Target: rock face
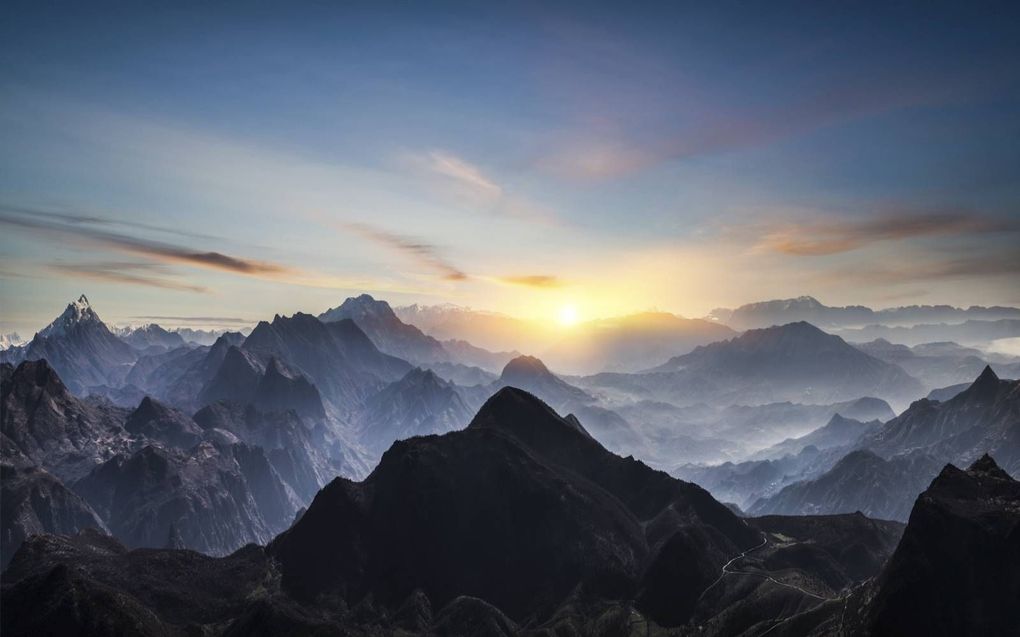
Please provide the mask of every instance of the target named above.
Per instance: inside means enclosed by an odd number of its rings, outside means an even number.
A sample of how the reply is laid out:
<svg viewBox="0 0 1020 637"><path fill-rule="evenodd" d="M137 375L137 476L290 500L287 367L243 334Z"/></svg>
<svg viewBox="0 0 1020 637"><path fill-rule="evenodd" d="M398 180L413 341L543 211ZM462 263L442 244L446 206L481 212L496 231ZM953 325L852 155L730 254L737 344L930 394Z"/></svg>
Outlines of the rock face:
<svg viewBox="0 0 1020 637"><path fill-rule="evenodd" d="M109 524L110 531L130 547L164 547L172 528L179 533L186 546L206 553L222 555L248 543L263 543L288 526L299 506L293 495L288 492L260 449L241 444L221 445L203 441L191 454L149 445L130 455L119 455L106 462L76 484L75 488Z"/></svg>
<svg viewBox="0 0 1020 637"><path fill-rule="evenodd" d="M297 523L268 547L281 566L284 589L303 600L330 593L355 601L369 594L382 604L397 604L419 588L435 603L444 604L460 595L472 595L493 604L513 618L551 610L580 582L589 593L616 596L642 592L644 606L667 622L682 622L691 611L698 591L712 581L726 556L757 541L755 533L701 489L652 470L634 460L615 457L593 440L576 420L561 418L535 397L510 387L492 397L465 431L396 442L363 484L337 479L324 489Z"/></svg>
<svg viewBox="0 0 1020 637"><path fill-rule="evenodd" d="M338 411L350 414L356 405L388 383L398 380L412 368L406 361L380 352L365 333L350 318L324 323L310 315L298 313L288 318L278 316L271 322L260 322L244 342L243 351L261 361L267 361L273 357L285 362L290 369L308 379Z"/></svg>
<svg viewBox="0 0 1020 637"><path fill-rule="evenodd" d="M810 515L861 512L870 517L887 520L905 521L915 498L937 473L941 462L920 452L900 455L886 460L867 450L856 450L846 455L830 470L818 478L789 485L772 497L758 501L747 510L750 515L780 514L785 515Z"/></svg>
<svg viewBox="0 0 1020 637"><path fill-rule="evenodd" d="M169 446L188 449L198 443L202 437L202 431L191 418L176 410L168 407L151 398L146 396L128 417L124 424L124 428L130 433L145 437L151 440L163 442Z"/></svg>
<svg viewBox="0 0 1020 637"><path fill-rule="evenodd" d="M445 433L463 428L470 422L472 414L452 384L440 379L433 371L416 368L402 378L368 399L358 417L358 430L359 438L369 451L378 457L395 441L415 436Z"/></svg>
<svg viewBox="0 0 1020 637"><path fill-rule="evenodd" d="M64 312L48 326L42 330L25 346L20 358L8 362L16 363L25 360L34 361L44 359L56 370L72 392L83 396L89 387L103 385L116 386L120 384L137 357L135 350L112 333L90 306L87 298L83 294L78 300L68 305Z"/></svg>
<svg viewBox="0 0 1020 637"><path fill-rule="evenodd" d="M926 399L918 400L907 410L865 440L863 445L883 455L890 455L910 449L923 449L928 453L943 460L963 464L973 462L987 452L993 455L1007 472L1013 475L1020 475L1020 381L1001 381L989 366L967 389L943 403Z"/></svg>
<svg viewBox="0 0 1020 637"><path fill-rule="evenodd" d="M45 360L23 362L15 369L5 364L1 366L2 380L0 395L3 406L0 429L7 443L33 463L44 467L62 480L72 481L85 475L95 466L130 447L129 435L121 425L128 414L127 410L83 400L71 394L58 375Z"/></svg>
<svg viewBox="0 0 1020 637"><path fill-rule="evenodd" d="M767 328L751 330L735 338L698 348L689 354L675 358L650 371L662 374L675 373L711 381L725 391L745 394L744 402L757 395L770 396L769 400L789 400L813 403L823 403L854 399L863 396L876 396L884 399L902 402L923 394L921 384L898 367L875 358L851 346L837 336L827 334L805 321Z"/></svg>
<svg viewBox="0 0 1020 637"><path fill-rule="evenodd" d="M424 364L451 360L450 355L438 340L425 334L415 326L404 323L397 316L387 302L375 299L369 295L363 294L357 297L348 298L339 306L326 311L318 317L322 322L330 323L345 319L353 320L368 336L381 351L416 364Z"/></svg>
<svg viewBox="0 0 1020 637"><path fill-rule="evenodd" d="M1020 620L1020 535L1020 483L1012 479L988 456L981 456L966 472L948 464L916 502L901 542L878 580L874 597L868 605L864 629L871 635L975 635L1002 636L1015 634Z"/></svg>
<svg viewBox="0 0 1020 637"><path fill-rule="evenodd" d="M79 496L65 487L58 479L41 468L28 465L19 465L8 461L5 454L5 460L0 466L0 543L0 568L6 568L16 549L31 535L44 533L61 534L74 534L83 529L92 528L107 531L106 526L88 504Z"/></svg>

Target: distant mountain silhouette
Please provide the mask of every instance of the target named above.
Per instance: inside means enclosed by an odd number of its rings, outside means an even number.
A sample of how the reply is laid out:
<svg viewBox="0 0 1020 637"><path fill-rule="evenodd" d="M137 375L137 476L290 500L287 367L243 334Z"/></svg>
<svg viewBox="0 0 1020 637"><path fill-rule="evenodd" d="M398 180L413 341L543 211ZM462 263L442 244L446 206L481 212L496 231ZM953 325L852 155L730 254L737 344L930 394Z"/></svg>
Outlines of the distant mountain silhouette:
<svg viewBox="0 0 1020 637"><path fill-rule="evenodd" d="M705 390L745 396L744 400L757 395L771 396L773 400L798 400L817 403L852 399L862 396L873 396L901 402L922 394L921 384L898 367L870 356L854 348L837 336L827 334L805 321L770 328L751 330L733 339L697 348L689 354L671 359L663 365L649 370L650 374L681 374L671 382L681 383L688 379L703 384Z"/></svg>
<svg viewBox="0 0 1020 637"><path fill-rule="evenodd" d="M78 300L68 305L64 312L23 347L4 351L1 360L15 364L25 360L36 360L45 359L58 372L72 393L85 396L89 387L102 385L119 386L139 354L133 348L113 334L90 305L87 298L83 294Z"/></svg>
<svg viewBox="0 0 1020 637"><path fill-rule="evenodd" d="M815 479L799 482L785 487L777 494L757 502L748 509L749 515L808 515L861 512L873 518L905 521L914 500L938 471L941 463L930 456L918 452L897 456L887 460L867 450L857 450L849 453L835 464L832 469Z"/></svg>
<svg viewBox="0 0 1020 637"><path fill-rule="evenodd" d="M372 454L380 456L394 441L420 435L439 434L461 429L471 420L472 414L453 385L436 376L434 372L417 368L407 373L403 378L382 389L379 393L367 399L357 419L360 440Z"/></svg>
<svg viewBox="0 0 1020 637"><path fill-rule="evenodd" d="M721 308L712 311L706 318L723 323L737 330L754 329L800 321L806 321L824 327L853 327L873 324L900 325L941 322L958 323L971 319L983 320L1020 319L1020 308L994 306L990 307L974 306L967 308L958 308L946 305L908 306L877 310L862 306L828 307L809 295L795 298L746 304L734 309Z"/></svg>
<svg viewBox="0 0 1020 637"><path fill-rule="evenodd" d="M1020 381L1000 380L989 366L980 375L968 388L943 402L922 399L915 402L907 410L862 441L862 445L886 456L914 449L920 449L942 460L962 464L973 462L986 453L992 454L1009 473L1020 476Z"/></svg>
<svg viewBox="0 0 1020 637"><path fill-rule="evenodd" d="M168 350L183 347L186 343L185 339L178 333L168 331L157 324L153 323L124 330L117 336L136 349L143 350L154 348Z"/></svg>
<svg viewBox="0 0 1020 637"><path fill-rule="evenodd" d="M536 395L549 404L559 408L572 402L581 403L593 402L593 398L581 389L567 383L551 372L540 359L532 356L518 356L506 364L498 380L492 385L493 390L503 387L515 387Z"/></svg>
<svg viewBox="0 0 1020 637"><path fill-rule="evenodd" d="M353 320L369 337L380 350L388 354L419 364L450 360L450 355L438 340L425 334L415 326L406 324L400 320L386 301L377 300L366 293L356 297L347 298L342 304L319 315L319 320L328 323L346 319Z"/></svg>
<svg viewBox="0 0 1020 637"><path fill-rule="evenodd" d="M699 346L733 337L736 333L726 326L700 319L689 319L665 312L647 312L608 319L601 319L576 325L565 331L556 343L542 351L542 358L558 369L573 373L594 373L604 371L634 372L660 364L673 356L684 354Z"/></svg>

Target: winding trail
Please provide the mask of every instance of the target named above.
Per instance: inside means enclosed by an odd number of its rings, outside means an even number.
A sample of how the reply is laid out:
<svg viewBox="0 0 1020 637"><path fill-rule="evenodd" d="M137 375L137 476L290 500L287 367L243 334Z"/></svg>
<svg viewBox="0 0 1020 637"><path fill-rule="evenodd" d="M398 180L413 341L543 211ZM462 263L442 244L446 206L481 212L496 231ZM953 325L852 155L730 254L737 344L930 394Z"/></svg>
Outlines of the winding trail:
<svg viewBox="0 0 1020 637"><path fill-rule="evenodd" d="M726 575L744 575L758 577L778 585L795 590L822 602L833 601L845 598L846 594L835 597L827 597L816 594L795 585L779 581L767 573L748 571L735 570L731 568L735 562L742 559L751 553L765 547L768 543L768 537L767 533L762 532L763 539L762 543L746 550L731 559L722 567L720 576L701 592L696 603L700 603L706 593L720 582ZM760 634L759 637L763 637L777 628L796 615L792 615L779 621ZM844 613L846 603L844 600ZM745 526L750 526L744 521ZM840 621L842 626L842 616Z"/></svg>

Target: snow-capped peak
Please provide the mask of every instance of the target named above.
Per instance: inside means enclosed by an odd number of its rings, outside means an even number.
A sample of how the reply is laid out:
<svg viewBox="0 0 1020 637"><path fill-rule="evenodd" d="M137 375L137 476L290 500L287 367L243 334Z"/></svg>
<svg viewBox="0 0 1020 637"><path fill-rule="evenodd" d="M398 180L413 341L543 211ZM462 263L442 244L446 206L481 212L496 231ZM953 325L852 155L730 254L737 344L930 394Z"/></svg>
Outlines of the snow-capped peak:
<svg viewBox="0 0 1020 637"><path fill-rule="evenodd" d="M69 304L61 315L38 334L45 337L56 335L62 335L77 324L88 322L102 323L96 312L92 309L86 296L83 293L77 300Z"/></svg>
<svg viewBox="0 0 1020 637"><path fill-rule="evenodd" d="M17 346L23 345L25 341L20 336L17 332L13 332L9 333L0 334L0 350L6 349Z"/></svg>

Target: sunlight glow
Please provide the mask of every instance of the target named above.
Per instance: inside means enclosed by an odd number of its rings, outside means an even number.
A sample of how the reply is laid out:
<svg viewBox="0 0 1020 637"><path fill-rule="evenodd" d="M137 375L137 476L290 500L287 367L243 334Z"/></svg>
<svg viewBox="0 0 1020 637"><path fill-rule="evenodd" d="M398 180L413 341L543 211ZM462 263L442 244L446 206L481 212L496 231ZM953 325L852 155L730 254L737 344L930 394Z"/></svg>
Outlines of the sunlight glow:
<svg viewBox="0 0 1020 637"><path fill-rule="evenodd" d="M576 306L572 305L565 305L560 308L558 315L558 321L561 326L570 327L578 323L579 317Z"/></svg>

